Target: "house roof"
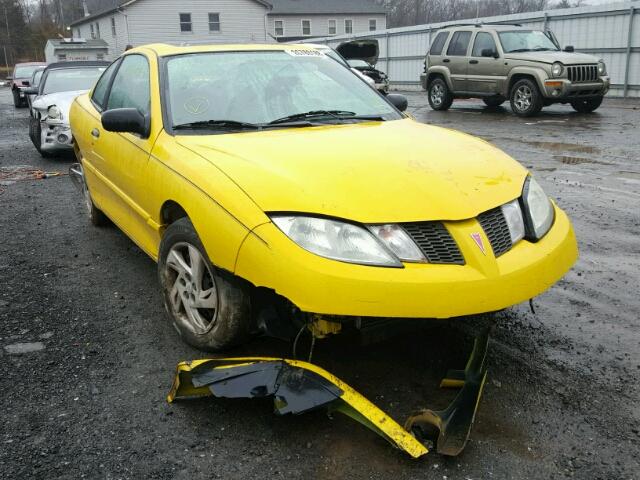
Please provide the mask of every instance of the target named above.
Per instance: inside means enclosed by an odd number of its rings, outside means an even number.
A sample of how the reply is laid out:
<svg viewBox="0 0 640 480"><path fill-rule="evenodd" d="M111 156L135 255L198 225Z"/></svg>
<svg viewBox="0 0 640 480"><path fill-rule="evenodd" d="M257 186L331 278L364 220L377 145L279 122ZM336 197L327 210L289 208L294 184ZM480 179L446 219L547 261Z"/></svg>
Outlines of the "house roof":
<svg viewBox="0 0 640 480"><path fill-rule="evenodd" d="M68 49L72 50L87 49L108 49L108 45L106 41L102 39L67 39L67 41L60 39L49 39L46 43L51 43L55 49Z"/></svg>
<svg viewBox="0 0 640 480"><path fill-rule="evenodd" d="M270 15L318 14L385 14L387 13L385 8L372 0L268 0L273 7Z"/></svg>
<svg viewBox="0 0 640 480"><path fill-rule="evenodd" d="M79 18L70 23L71 27L78 25L117 11L119 8L128 6L140 0L104 0L102 3L102 8L87 16ZM252 0L263 5L269 10L271 7L271 3L265 0Z"/></svg>

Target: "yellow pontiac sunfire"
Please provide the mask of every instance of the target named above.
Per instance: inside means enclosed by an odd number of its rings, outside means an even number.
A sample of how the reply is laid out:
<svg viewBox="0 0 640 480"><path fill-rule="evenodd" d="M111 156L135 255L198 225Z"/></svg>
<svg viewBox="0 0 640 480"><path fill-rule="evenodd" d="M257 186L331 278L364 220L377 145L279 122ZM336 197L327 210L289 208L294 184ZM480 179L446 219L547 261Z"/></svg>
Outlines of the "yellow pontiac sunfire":
<svg viewBox="0 0 640 480"><path fill-rule="evenodd" d="M109 218L158 264L159 279L168 313L183 339L200 349L221 350L270 325L309 326L317 336L339 331L344 323L366 321L366 317L401 318L445 318L499 310L538 295L562 277L577 259L577 247L570 221L521 165L486 142L458 132L419 123L405 115L406 99L396 94L385 99L338 61L310 47L286 45L240 45L181 47L157 44L129 50L107 69L92 91L75 99L69 117L81 165L71 171L83 190L92 223L99 225Z"/></svg>

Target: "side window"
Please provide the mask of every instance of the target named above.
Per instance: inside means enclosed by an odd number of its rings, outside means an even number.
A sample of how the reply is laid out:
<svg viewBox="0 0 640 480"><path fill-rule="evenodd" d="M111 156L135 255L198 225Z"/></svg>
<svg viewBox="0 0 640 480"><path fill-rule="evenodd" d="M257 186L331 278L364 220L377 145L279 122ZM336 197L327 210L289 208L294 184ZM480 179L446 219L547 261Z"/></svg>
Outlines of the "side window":
<svg viewBox="0 0 640 480"><path fill-rule="evenodd" d="M147 59L143 55L133 54L124 57L115 77L108 98L107 110L119 108L137 108L142 113L147 115L150 111L150 82L149 77L150 71Z"/></svg>
<svg viewBox="0 0 640 480"><path fill-rule="evenodd" d="M454 33L448 47L447 51L447 55L456 56L465 56L466 54L471 35L471 31L459 31Z"/></svg>
<svg viewBox="0 0 640 480"><path fill-rule="evenodd" d="M102 75L96 84L92 96L92 100L100 109L104 109L105 105L106 96L109 84L120 62L116 61L109 66Z"/></svg>
<svg viewBox="0 0 640 480"><path fill-rule="evenodd" d="M479 32L476 36L472 52L472 57L482 57L482 50L488 49L497 52L496 44L493 37L490 33L484 32Z"/></svg>
<svg viewBox="0 0 640 480"><path fill-rule="evenodd" d="M429 52L430 55L441 55L444 46L449 33L450 32L440 32L436 37L432 43L431 48Z"/></svg>

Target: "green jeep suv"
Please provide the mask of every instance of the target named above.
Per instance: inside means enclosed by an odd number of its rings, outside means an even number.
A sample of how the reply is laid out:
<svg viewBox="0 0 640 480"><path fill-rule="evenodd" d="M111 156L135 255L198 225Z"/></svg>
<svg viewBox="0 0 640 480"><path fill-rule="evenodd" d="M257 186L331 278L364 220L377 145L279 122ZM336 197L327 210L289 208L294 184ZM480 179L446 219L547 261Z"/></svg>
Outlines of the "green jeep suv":
<svg viewBox="0 0 640 480"><path fill-rule="evenodd" d="M569 103L576 111L586 113L597 110L610 85L604 62L590 55L577 53L569 46L562 50L553 32L536 30L516 25L496 25L478 24L450 26L439 31L432 43L425 60L425 71L421 76L422 87L428 92L428 100L433 110L447 110L455 98L481 98L488 107L497 107L509 99L513 111L519 116L534 116L544 107L556 103Z"/></svg>

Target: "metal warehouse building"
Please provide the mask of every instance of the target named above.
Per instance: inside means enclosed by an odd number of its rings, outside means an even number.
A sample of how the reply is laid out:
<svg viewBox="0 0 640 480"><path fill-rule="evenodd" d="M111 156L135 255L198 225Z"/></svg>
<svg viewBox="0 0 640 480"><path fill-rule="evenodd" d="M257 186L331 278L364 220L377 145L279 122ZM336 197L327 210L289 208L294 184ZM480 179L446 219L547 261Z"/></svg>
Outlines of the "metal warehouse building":
<svg viewBox="0 0 640 480"><path fill-rule="evenodd" d="M640 1L605 5L543 11L468 20L469 23L479 22L492 23L516 23L536 29L549 29L553 31L562 45L573 45L577 51L591 54L603 59L606 63L612 83L611 96L640 96ZM379 67L389 74L392 85L405 88L419 88L425 54L437 29L460 21L382 30L366 34L344 35L312 39L308 42L323 43L334 46L348 39L361 38L376 38L380 43Z"/></svg>

